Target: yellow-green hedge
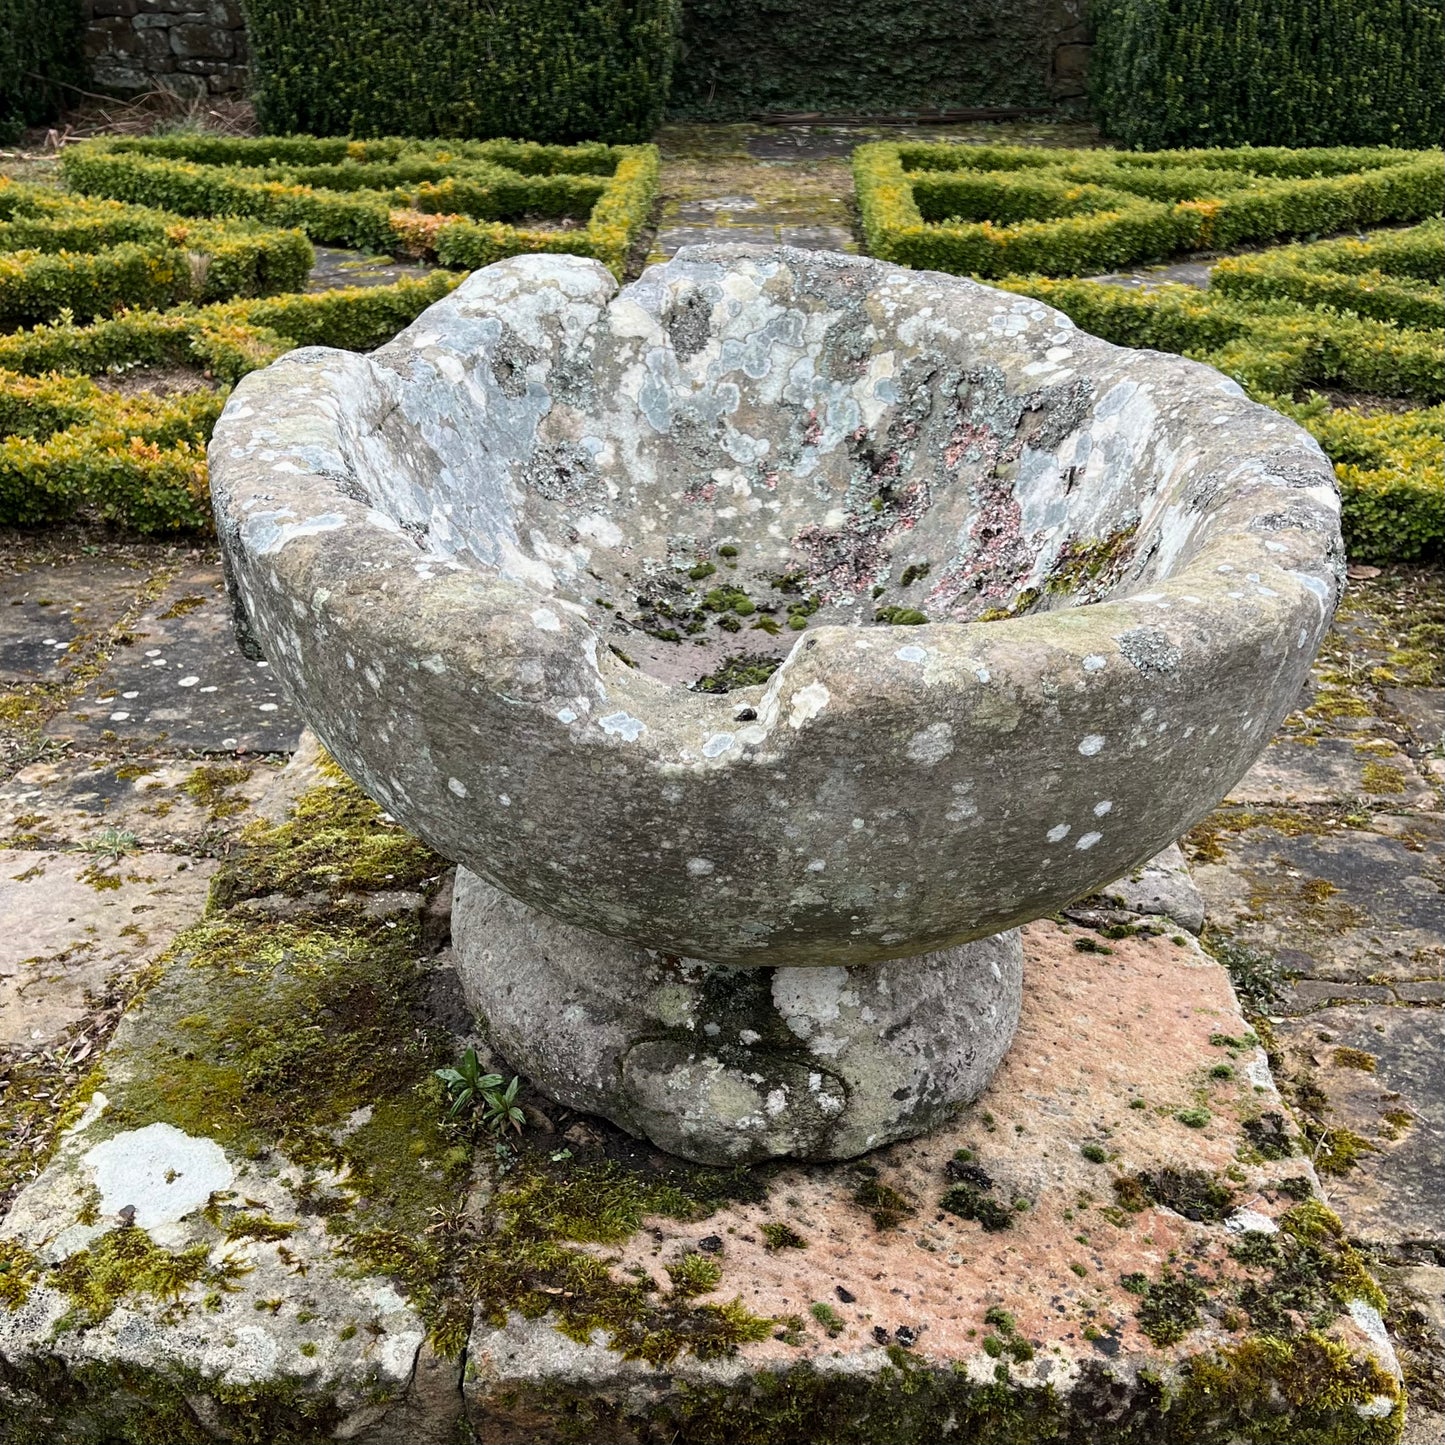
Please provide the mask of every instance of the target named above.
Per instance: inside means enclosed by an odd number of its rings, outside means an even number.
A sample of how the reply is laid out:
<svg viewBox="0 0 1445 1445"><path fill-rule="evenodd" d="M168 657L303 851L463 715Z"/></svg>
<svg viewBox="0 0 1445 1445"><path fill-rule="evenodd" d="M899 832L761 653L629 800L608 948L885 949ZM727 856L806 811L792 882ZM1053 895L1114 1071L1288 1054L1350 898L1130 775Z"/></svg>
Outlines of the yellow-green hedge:
<svg viewBox="0 0 1445 1445"><path fill-rule="evenodd" d="M149 208L62 195L50 190L0 180L0 326L13 327L51 320L66 312L86 317L109 315L127 307L152 308L293 290L303 285L314 261L313 247L299 230L277 230L249 220L195 220Z"/></svg>
<svg viewBox="0 0 1445 1445"><path fill-rule="evenodd" d="M655 146L548 146L514 142L327 141L311 137L241 140L206 138L94 141L68 148L61 159L67 181L76 191L201 216L242 216L303 230L314 241L389 253L433 255L444 265L471 268L514 254L548 251L594 256L621 276L628 253L647 221L656 191L658 158ZM583 222L572 230L538 224L545 219Z"/></svg>
<svg viewBox="0 0 1445 1445"><path fill-rule="evenodd" d="M873 255L908 266L988 277L1027 274L1076 277L1167 258L1180 252L1223 248L1438 214L1445 199L1445 164L1440 153L1376 148L1203 150L1137 153L1020 147L875 143L854 150L853 166L866 248Z"/></svg>
<svg viewBox="0 0 1445 1445"><path fill-rule="evenodd" d="M1140 291L1080 279L1008 278L1001 285L1057 307L1084 329L1121 345L1180 352L1213 365L1241 383L1255 398L1297 419L1314 434L1335 464L1343 499L1343 523L1350 554L1361 561L1421 560L1445 557L1445 409L1438 405L1400 412L1333 407L1317 395L1302 403L1292 399L1316 386L1414 401L1439 401L1445 394L1445 331L1407 326L1346 311L1282 299L1258 301L1236 295L1218 279L1249 274L1290 278L1333 277L1339 289L1353 282L1382 309L1388 303L1408 317L1429 288L1420 276L1393 277L1383 268L1397 265L1427 273L1440 264L1437 246L1442 227L1433 222L1407 231L1220 262L1213 270L1210 291L1172 284Z"/></svg>
<svg viewBox="0 0 1445 1445"><path fill-rule="evenodd" d="M27 525L58 521L79 514L152 532L209 527L205 446L232 382L297 345L330 345L359 350L378 346L458 283L461 277L440 273L420 281L244 301L165 312L134 312L87 327L65 322L0 337L0 434L8 433L0 443L0 524ZM218 388L175 397L121 396L88 379L88 374L122 373L131 367L163 364L204 367L221 383Z"/></svg>

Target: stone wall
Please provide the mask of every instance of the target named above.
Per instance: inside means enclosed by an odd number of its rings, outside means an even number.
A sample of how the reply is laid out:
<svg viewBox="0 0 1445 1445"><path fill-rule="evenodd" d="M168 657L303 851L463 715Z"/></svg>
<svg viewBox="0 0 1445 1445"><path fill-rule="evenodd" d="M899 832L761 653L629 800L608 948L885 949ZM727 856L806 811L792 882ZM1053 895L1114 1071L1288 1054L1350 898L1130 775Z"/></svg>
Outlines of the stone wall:
<svg viewBox="0 0 1445 1445"><path fill-rule="evenodd" d="M83 0L86 17L85 52L93 87L108 92L128 94L165 89L190 98L241 92L245 90L247 49L243 15L238 0Z"/></svg>

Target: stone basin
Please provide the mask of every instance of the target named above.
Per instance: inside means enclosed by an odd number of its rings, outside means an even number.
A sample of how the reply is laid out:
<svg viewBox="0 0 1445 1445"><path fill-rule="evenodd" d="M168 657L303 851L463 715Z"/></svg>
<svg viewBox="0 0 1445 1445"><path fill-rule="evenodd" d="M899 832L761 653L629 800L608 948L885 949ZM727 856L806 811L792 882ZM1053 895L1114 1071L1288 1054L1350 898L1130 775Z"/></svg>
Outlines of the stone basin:
<svg viewBox="0 0 1445 1445"><path fill-rule="evenodd" d="M565 256L524 256L486 267L371 356L307 347L244 379L225 408L210 450L213 499L243 631L264 653L331 753L396 817L463 869L473 995L516 1062L531 1062L557 1095L582 1065L537 1055L551 989L612 1017L622 1004L588 994L588 972L624 973L651 1001L629 1036L682 1030L694 1053L658 1099L696 1091L706 966L776 969L771 1006L800 1048L843 1014L881 1015L846 986L794 990L790 970L947 967L996 979L974 1032L995 1042L941 1092L953 1103L978 1091L1011 1035L1018 983L994 938L1125 875L1207 814L1251 764L1299 693L1343 582L1338 498L1330 465L1310 436L1205 365L1103 343L1043 304L965 280L842 255L744 246L690 247L622 290L598 263ZM510 982L517 949L548 962L524 1008ZM617 1085L616 1048L601 1061L588 1107ZM936 990L921 989L906 1008L938 1018ZM927 1047L903 1090L938 1071Z"/></svg>

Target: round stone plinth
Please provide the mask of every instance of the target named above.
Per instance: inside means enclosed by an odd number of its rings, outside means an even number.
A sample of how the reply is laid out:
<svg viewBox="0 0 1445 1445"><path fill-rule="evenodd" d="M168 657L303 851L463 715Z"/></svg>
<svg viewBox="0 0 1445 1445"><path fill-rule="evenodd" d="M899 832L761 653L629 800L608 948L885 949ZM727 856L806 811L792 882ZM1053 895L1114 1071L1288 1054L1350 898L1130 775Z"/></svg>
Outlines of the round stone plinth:
<svg viewBox="0 0 1445 1445"><path fill-rule="evenodd" d="M544 1093L568 1107L601 1115L670 1152L703 1164L735 1164L784 1155L813 1160L845 1159L932 1128L983 1090L1012 1041L1021 1007L1022 951L1017 929L928 955L853 967L739 967L662 954L571 926L511 898L462 867L457 874L452 930L462 988L494 1047Z"/></svg>

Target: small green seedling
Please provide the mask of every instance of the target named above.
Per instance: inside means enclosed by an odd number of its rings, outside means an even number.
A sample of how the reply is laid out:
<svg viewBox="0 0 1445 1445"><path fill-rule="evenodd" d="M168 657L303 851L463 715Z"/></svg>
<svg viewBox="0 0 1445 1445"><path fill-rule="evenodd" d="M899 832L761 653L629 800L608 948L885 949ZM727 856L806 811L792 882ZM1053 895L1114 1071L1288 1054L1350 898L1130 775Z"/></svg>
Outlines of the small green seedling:
<svg viewBox="0 0 1445 1445"><path fill-rule="evenodd" d="M500 1074L484 1073L475 1049L468 1047L457 1068L436 1069L435 1074L445 1085L452 1099L449 1117L458 1117L464 1110L482 1108L484 1125L494 1134L503 1134L510 1126L520 1133L526 1117L515 1102L520 1086L520 1079L514 1076L506 1086Z"/></svg>

